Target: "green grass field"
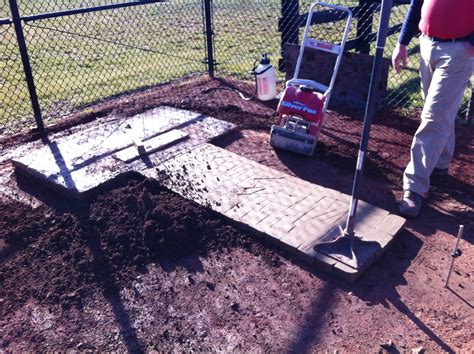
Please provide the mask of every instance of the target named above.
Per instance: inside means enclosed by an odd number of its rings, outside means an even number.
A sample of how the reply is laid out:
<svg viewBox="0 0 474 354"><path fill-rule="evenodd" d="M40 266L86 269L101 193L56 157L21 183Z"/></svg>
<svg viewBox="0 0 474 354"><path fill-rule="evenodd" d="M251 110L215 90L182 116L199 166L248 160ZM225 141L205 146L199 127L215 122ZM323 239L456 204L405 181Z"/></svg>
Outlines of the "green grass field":
<svg viewBox="0 0 474 354"><path fill-rule="evenodd" d="M38 94L44 117L56 118L91 103L114 95L165 82L195 73L205 73L207 68L203 61L206 56L202 8L201 0L174 0L166 2L135 7L29 22L23 26ZM213 0L215 58L218 64L216 76L231 76L246 80L252 79L250 71L262 52L271 52L272 62L276 65L280 56L280 34L278 30L278 21L280 14L280 0ZM34 122L13 26L0 26L0 134ZM391 75L389 82L389 99L399 105L420 105L417 68L417 54L410 58L410 68L400 76ZM19 0L21 14L28 15L115 2L110 0L91 0L87 1L71 0ZM318 27L318 39L340 38L341 23L332 23ZM396 8L392 16L392 24L403 21L405 9ZM10 17L7 0L0 0L0 18ZM390 55L397 40L395 35L387 40L386 57ZM300 13L306 12L310 3L305 0L300 6ZM349 5L355 5L357 1L344 1ZM355 22L350 36L355 36ZM284 81L284 74L280 73L279 80ZM374 31L378 20L375 15ZM412 48L416 53L416 42Z"/></svg>

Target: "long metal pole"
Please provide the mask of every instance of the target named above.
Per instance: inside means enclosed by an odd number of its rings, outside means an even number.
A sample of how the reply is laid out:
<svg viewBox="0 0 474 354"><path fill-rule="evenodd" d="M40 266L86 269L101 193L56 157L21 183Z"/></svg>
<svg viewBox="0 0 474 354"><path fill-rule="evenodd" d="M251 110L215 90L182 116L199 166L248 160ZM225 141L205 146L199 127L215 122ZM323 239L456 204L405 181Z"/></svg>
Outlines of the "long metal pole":
<svg viewBox="0 0 474 354"><path fill-rule="evenodd" d="M31 102L34 115L38 130L42 132L45 130L40 107L33 76L28 53L25 39L17 2L16 0L9 0L10 7L11 13L20 53L23 67Z"/></svg>
<svg viewBox="0 0 474 354"><path fill-rule="evenodd" d="M453 267L455 259L456 258L459 256L460 256L460 252L458 248L460 240L462 236L464 228L464 225L460 225L459 229L455 246L452 253L451 254L452 258L448 272L447 277L445 284L445 287L448 287L448 285Z"/></svg>
<svg viewBox="0 0 474 354"><path fill-rule="evenodd" d="M359 195L359 186L362 178L366 152L370 135L370 130L375 106L376 92L379 82L383 55L386 39L392 5L392 0L382 0L380 21L377 35L376 50L373 64L365 113L363 129L356 167L356 172L354 178L350 206L344 234L353 237L354 235L354 223L356 214Z"/></svg>

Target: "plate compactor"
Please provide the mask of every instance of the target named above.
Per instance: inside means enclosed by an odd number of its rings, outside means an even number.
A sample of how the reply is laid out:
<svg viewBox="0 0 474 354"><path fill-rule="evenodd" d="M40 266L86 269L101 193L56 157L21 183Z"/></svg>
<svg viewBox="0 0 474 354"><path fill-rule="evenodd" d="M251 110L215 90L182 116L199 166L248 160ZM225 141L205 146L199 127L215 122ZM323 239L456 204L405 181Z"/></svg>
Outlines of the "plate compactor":
<svg viewBox="0 0 474 354"><path fill-rule="evenodd" d="M273 125L270 134L270 144L274 147L309 156L312 155L323 125L325 112L328 105L343 53L352 20L352 12L349 8L321 2L311 4L303 37L293 79L289 80L278 104L277 111L281 119L280 125ZM340 44L335 44L319 41L309 37L312 18L316 8L329 9L346 15L346 24ZM299 74L304 52L306 47L332 53L337 55L329 87L316 81L299 78Z"/></svg>

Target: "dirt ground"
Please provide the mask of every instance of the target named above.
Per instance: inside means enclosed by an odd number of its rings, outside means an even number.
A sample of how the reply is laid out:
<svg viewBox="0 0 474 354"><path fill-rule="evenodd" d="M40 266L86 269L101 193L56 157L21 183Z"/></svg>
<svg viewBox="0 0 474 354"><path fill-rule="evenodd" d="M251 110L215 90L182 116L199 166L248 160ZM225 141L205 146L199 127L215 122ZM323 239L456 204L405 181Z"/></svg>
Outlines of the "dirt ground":
<svg viewBox="0 0 474 354"><path fill-rule="evenodd" d="M89 198L80 202L62 199L29 180L13 174L8 154L16 146L35 147L37 136L32 132L2 140L0 172L1 181L0 232L0 352L60 350L102 351L161 351L178 350L276 352L420 352L425 351L470 352L474 350L474 207L473 127L460 123L457 128L457 151L449 176L432 180L433 186L420 217L409 221L387 252L354 284L349 284L307 266L231 224L219 215L163 188L155 181L133 174L121 176ZM329 112L315 155L309 158L274 150L268 144L269 129L276 119L276 102L243 101L232 89L239 88L250 94L252 88L240 82L193 78L104 102L60 122L50 131L61 136L98 123L96 118L111 115L132 115L160 105L167 105L191 110L236 123L240 129L215 144L263 164L324 186L350 194L362 121L347 114ZM361 189L362 199L395 213L401 193L401 173L408 160L411 137L417 128L418 110L404 113L382 110L374 117L365 176ZM443 287L460 223L465 225L464 237L460 244L462 255L456 259L449 289Z"/></svg>

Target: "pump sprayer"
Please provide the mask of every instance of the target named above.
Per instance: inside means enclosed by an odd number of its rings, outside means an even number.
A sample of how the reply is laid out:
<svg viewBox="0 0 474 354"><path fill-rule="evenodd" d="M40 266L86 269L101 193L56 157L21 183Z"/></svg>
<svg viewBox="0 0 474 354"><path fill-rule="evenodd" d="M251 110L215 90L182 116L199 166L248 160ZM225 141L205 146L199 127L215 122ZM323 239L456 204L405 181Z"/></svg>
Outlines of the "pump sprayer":
<svg viewBox="0 0 474 354"><path fill-rule="evenodd" d="M275 69L271 63L268 57L268 53L263 53L258 66L254 68L253 72L255 76L256 80L257 98L263 101L267 101L272 99L276 97L277 93L276 86L276 80Z"/></svg>
<svg viewBox="0 0 474 354"><path fill-rule="evenodd" d="M241 98L247 101L254 99L256 96L259 100L266 101L270 100L276 97L277 93L276 80L276 70L270 62L267 51L261 54L261 58L254 61L252 70L249 73L254 76L255 80L255 89L251 96L248 97L238 90L230 88L221 87L216 89L220 89L233 91L239 94Z"/></svg>

